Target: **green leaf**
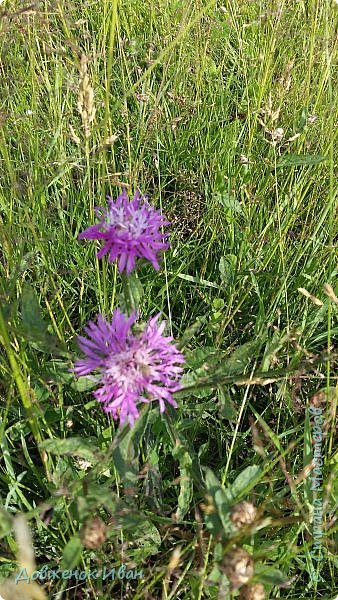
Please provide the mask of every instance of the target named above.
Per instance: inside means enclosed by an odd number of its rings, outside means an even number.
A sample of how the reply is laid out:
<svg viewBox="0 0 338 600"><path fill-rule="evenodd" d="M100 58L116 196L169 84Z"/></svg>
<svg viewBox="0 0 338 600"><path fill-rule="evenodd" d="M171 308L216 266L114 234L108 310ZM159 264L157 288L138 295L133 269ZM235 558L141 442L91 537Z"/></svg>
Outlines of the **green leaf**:
<svg viewBox="0 0 338 600"><path fill-rule="evenodd" d="M195 372L189 372L183 374L180 382L183 387L183 389L175 393L175 398L179 398L178 399L190 396L201 399L210 396L211 392L210 388L207 382L205 386L197 389L191 389L195 384L199 384L200 379L200 375ZM189 388L186 392L184 388Z"/></svg>
<svg viewBox="0 0 338 600"><path fill-rule="evenodd" d="M128 531L128 536L131 541L128 545L128 559L140 564L146 557L157 554L162 541L159 532L153 523L149 520L145 520L134 527ZM134 544L135 548L132 548Z"/></svg>
<svg viewBox="0 0 338 600"><path fill-rule="evenodd" d="M129 429L129 425L126 425L124 431L128 431L125 434L121 432L121 439L114 449L112 454L114 466L120 478L122 484L127 488L131 488L137 485L139 468L139 449L141 440L146 428L147 424L150 407L150 404L144 406L140 412L140 416L136 421L133 428ZM133 501L133 498L126 496L126 500Z"/></svg>
<svg viewBox="0 0 338 600"><path fill-rule="evenodd" d="M233 503L238 501L241 497L245 495L259 482L260 476L262 472L262 468L257 465L252 465L245 468L237 477L234 481L225 491L227 501Z"/></svg>
<svg viewBox="0 0 338 600"><path fill-rule="evenodd" d="M45 353L55 353L69 355L67 349L62 346L59 340L56 336L49 333L47 329L48 325L43 318L41 310L37 296L32 286L26 283L23 287L21 298L21 316L22 326L17 328L19 333L32 342L32 346Z"/></svg>
<svg viewBox="0 0 338 600"><path fill-rule="evenodd" d="M236 198L229 193L228 192L224 192L220 193L220 192L216 195L220 204L225 208L231 212L235 212L240 214L243 212L242 209L241 205Z"/></svg>
<svg viewBox="0 0 338 600"><path fill-rule="evenodd" d="M39 374L43 380L49 383L54 383L59 385L63 385L74 381L75 375L71 372L69 370L70 365L68 361L61 360L56 358L47 361L40 369Z"/></svg>
<svg viewBox="0 0 338 600"><path fill-rule="evenodd" d="M316 165L328 160L328 156L318 155L305 155L287 154L282 157L277 163L277 167L288 167L306 165Z"/></svg>
<svg viewBox="0 0 338 600"><path fill-rule="evenodd" d="M207 397L211 393L210 388L220 383L220 377L230 377L239 374L243 374L253 357L257 355L266 336L263 336L240 346L229 356L225 356L224 352L213 348L198 348L186 354L187 366L194 366L196 370L184 374L180 382L184 388L175 394L176 397L181 398L188 396L193 396L199 398ZM194 388L195 385L200 387Z"/></svg>
<svg viewBox="0 0 338 600"><path fill-rule="evenodd" d="M219 263L219 270L221 277L222 282L225 287L231 286L234 282L236 269L237 259L236 255L229 254L221 257Z"/></svg>
<svg viewBox="0 0 338 600"><path fill-rule="evenodd" d="M118 295L118 303L122 312L129 314L134 310L139 310L141 299L144 294L143 287L135 271L127 276L125 273L121 274L122 288L122 293Z"/></svg>
<svg viewBox="0 0 338 600"><path fill-rule="evenodd" d="M276 586L287 587L287 585L289 578L277 569L268 565L261 563L257 562L255 565L255 571L254 573L255 579L263 584L274 585Z"/></svg>
<svg viewBox="0 0 338 600"><path fill-rule="evenodd" d="M217 371L218 374L222 374L226 376L237 374L242 374L245 370L249 364L252 359L257 355L263 342L262 338L258 338L258 339L248 342L240 346L230 354L230 356L224 358L220 367Z"/></svg>
<svg viewBox="0 0 338 600"><path fill-rule="evenodd" d="M39 304L37 296L32 286L26 283L23 287L21 298L21 313L22 321L25 327L33 332L36 332L41 335L44 335L47 329L47 325L44 320L41 314L41 310Z"/></svg>
<svg viewBox="0 0 338 600"><path fill-rule="evenodd" d="M61 562L61 571L69 570L73 569L79 563L83 549L83 546L81 542L78 534L74 534L67 543L63 551L63 556Z"/></svg>
<svg viewBox="0 0 338 600"><path fill-rule="evenodd" d="M272 339L266 343L266 347L264 353L263 359L261 365L261 372L267 371L270 367L272 362L276 355L283 347L288 340L288 335L280 336L278 332L275 331L273 334Z"/></svg>
<svg viewBox="0 0 338 600"><path fill-rule="evenodd" d="M219 402L219 416L226 419L231 422L236 421L237 417L237 411L234 403L230 395L229 389L220 386L217 391L218 398Z"/></svg>
<svg viewBox="0 0 338 600"><path fill-rule="evenodd" d="M207 321L207 317L205 316L199 316L194 323L187 328L186 328L177 345L179 349L183 349L190 341L200 330Z"/></svg>
<svg viewBox="0 0 338 600"><path fill-rule="evenodd" d="M262 471L260 467L253 465L243 470L230 487L225 488L209 468L205 468L205 481L207 492L207 500L212 503L205 512L204 517L206 525L214 536L222 536L224 540L229 538L236 534L236 530L230 518L232 505L239 500L241 496L248 493L253 486L259 481L259 477Z"/></svg>
<svg viewBox="0 0 338 600"><path fill-rule="evenodd" d="M236 531L231 521L230 516L231 504L224 488L214 474L211 469L207 468L205 470L205 482L208 496L212 497L213 503L213 507L209 510L205 512L204 518L207 526L213 535L225 537L227 539L231 537Z"/></svg>
<svg viewBox="0 0 338 600"><path fill-rule="evenodd" d="M91 390L95 388L100 380L100 377L91 376L90 378L86 376L82 376L77 379L71 382L71 388L79 392L86 392Z"/></svg>
<svg viewBox="0 0 338 600"><path fill-rule="evenodd" d="M208 371L210 367L214 368L217 363L224 357L224 352L216 348L207 346L205 347L199 347L192 350L186 352L185 356L186 360L186 365L195 371L203 366L203 372Z"/></svg>
<svg viewBox="0 0 338 600"><path fill-rule="evenodd" d="M222 577L222 573L220 570L219 566L216 564L215 564L212 569L208 576L208 582L218 584L220 580Z"/></svg>
<svg viewBox="0 0 338 600"><path fill-rule="evenodd" d="M128 280L129 292L132 300L132 304L135 309L139 308L141 300L144 294L144 290L141 282L136 273L136 271L128 275Z"/></svg>
<svg viewBox="0 0 338 600"><path fill-rule="evenodd" d="M301 132L303 132L307 124L308 112L307 108L303 108L302 111L299 122L298 126L298 130Z"/></svg>
<svg viewBox="0 0 338 600"><path fill-rule="evenodd" d="M2 538L6 536L11 533L12 529L12 518L11 514L1 507L0 508L0 538Z"/></svg>
<svg viewBox="0 0 338 600"><path fill-rule="evenodd" d="M153 512L161 512L163 505L163 489L161 473L158 465L159 461L155 448L151 453L151 455L148 460L148 467L144 477L143 486L146 503Z"/></svg>
<svg viewBox="0 0 338 600"><path fill-rule="evenodd" d="M211 281L203 279L198 276L193 276L182 273L178 273L178 277L189 282L208 287L213 287L211 288L219 289L219 285Z"/></svg>
<svg viewBox="0 0 338 600"><path fill-rule="evenodd" d="M80 437L72 437L70 438L59 438L46 440L39 444L40 449L44 449L52 454L63 455L78 456L91 462L97 462L97 456L100 451L94 444L98 441L93 437L89 437L85 439Z"/></svg>

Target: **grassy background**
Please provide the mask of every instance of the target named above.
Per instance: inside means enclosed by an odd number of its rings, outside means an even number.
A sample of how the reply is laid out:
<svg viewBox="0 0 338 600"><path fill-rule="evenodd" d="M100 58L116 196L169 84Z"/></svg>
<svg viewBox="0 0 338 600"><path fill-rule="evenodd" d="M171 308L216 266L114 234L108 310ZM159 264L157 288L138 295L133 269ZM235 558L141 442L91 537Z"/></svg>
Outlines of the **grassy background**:
<svg viewBox="0 0 338 600"><path fill-rule="evenodd" d="M333 348L337 330L337 305L324 293L324 283L337 290L337 234L334 147L337 135L336 70L335 64L337 7L334 2L241 1L213 2L97 2L23 3L7 0L1 3L0 179L1 299L23 387L18 396L15 368L4 352L0 354L2 408L0 494L8 512L24 511L35 517L38 565L60 557L69 538L77 531L78 523L71 510L72 496L66 493L55 510L50 528L42 523L40 505L83 476L69 458L39 460L36 441L78 435L96 437L102 450L113 439L114 429L89 394L75 390L67 373L69 358L64 349L75 350L75 335L99 310L107 314L117 302L120 291L117 271L96 260L93 243L77 242L77 234L94 221L94 206L104 204L107 193L115 198L124 184L132 194L138 186L172 222L172 247L159 274L146 266L140 275L145 291L141 310L145 317L162 310L176 339L202 316L205 322L189 345L189 351L205 346L224 351L226 355L249 340L262 339L246 375L267 368L288 369L290 374L267 386L234 386L212 393L182 398L174 427L184 434L204 466L212 467L222 483L231 483L244 467L259 461L270 469L250 497L281 524L258 533L248 541L262 559L271 561L292 579L291 588L266 587L272 598L331 598L337 593L334 550L336 527L333 512L337 500L335 442L335 366L329 361L299 373L299 360L308 361ZM198 558L199 531L195 511L204 497L195 489L190 508L180 532L157 517L161 540L152 554L136 555L146 578L132 589L102 584L101 597L95 583L67 591L68 598L217 598L215 589L206 583L213 563L212 540L203 537L202 563ZM327 475L331 490L326 524L329 532L322 584L309 584L307 555L311 538L304 514L309 511L304 483L289 491L284 470L295 479L305 464L303 435L309 432L304 410L312 394L323 388L329 401L326 446ZM139 467L150 461L162 487L160 505L148 509L168 516L177 508L177 487L171 483L179 474L162 424L157 420L139 455ZM61 346L42 353L29 327L29 306L35 303L30 291L35 290L44 317ZM0 568L4 575L13 568L13 537L4 539ZM121 532L110 541L118 564L117 553L130 555ZM174 570L168 567L172 550L178 544L182 555ZM116 492L122 490L114 468L106 478ZM229 421L219 409L231 400L234 413ZM252 441L252 421L261 442L261 452ZM320 303L299 293L298 288L306 288ZM286 512L295 521L282 526ZM141 506L147 494L139 490Z"/></svg>

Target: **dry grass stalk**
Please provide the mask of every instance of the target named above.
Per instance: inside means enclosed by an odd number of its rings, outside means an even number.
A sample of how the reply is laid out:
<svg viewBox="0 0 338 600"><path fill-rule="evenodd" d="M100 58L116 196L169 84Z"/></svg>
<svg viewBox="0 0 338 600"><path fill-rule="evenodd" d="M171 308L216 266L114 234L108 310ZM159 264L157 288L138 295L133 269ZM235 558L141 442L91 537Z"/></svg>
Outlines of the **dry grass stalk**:
<svg viewBox="0 0 338 600"><path fill-rule="evenodd" d="M88 60L86 55L82 54L80 65L80 77L79 94L77 107L81 116L85 137L88 138L91 133L91 127L95 117L96 109L94 103L94 92L92 87L91 87L87 68Z"/></svg>
<svg viewBox="0 0 338 600"><path fill-rule="evenodd" d="M18 549L17 561L18 565L18 575L8 579L0 586L0 598L3 600L47 600L45 593L41 587L34 580L30 580L32 574L36 568L31 533L25 518L23 515L17 515L14 520L13 525L15 537L17 543ZM23 573L18 580L21 571ZM24 578L29 577L29 581Z"/></svg>
<svg viewBox="0 0 338 600"><path fill-rule="evenodd" d="M81 141L79 137L76 133L74 129L70 123L69 127L70 133L70 137L75 144L80 145Z"/></svg>

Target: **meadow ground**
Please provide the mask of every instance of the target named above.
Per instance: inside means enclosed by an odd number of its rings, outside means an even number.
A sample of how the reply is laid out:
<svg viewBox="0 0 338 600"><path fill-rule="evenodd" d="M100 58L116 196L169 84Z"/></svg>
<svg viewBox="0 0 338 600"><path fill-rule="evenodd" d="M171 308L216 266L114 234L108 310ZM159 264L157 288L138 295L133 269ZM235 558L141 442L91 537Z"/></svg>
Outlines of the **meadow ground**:
<svg viewBox="0 0 338 600"><path fill-rule="evenodd" d="M246 0L212 1L91 0L25 2L2 0L0 6L0 171L0 369L1 413L0 436L0 595L7 600L35 598L173 600L288 598L333 600L338 593L337 522L338 479L336 442L338 297L337 218L334 149L338 129L336 60L338 4L332 0ZM186 360L177 410L169 406L161 416L157 401L144 405L132 429L109 418L92 394L96 383L68 371L81 354L75 339L99 312L108 318L114 308L128 309L138 305L143 322L160 312ZM150 263L139 261L131 277L122 279L116 264L97 259L98 242L77 239L79 233L98 221L93 207L106 205L107 194L115 199L125 187L131 198L138 188L170 220L170 245L157 272ZM35 564L44 593L21 573L18 586L5 580L33 567L25 525L15 516L24 513L33 533Z"/></svg>

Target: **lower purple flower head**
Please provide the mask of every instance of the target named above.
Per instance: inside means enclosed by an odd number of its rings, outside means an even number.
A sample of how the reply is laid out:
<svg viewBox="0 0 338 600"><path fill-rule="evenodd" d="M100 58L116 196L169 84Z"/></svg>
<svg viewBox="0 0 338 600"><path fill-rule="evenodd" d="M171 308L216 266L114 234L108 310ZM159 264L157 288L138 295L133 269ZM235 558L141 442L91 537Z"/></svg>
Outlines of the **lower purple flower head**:
<svg viewBox="0 0 338 600"><path fill-rule="evenodd" d="M173 338L164 336L165 320L158 324L160 313L148 321L142 333L134 334L130 331L137 318L136 310L128 318L118 309L113 311L111 323L107 322L102 315L98 315L97 323L90 321L84 330L88 337L78 336L78 345L86 357L76 361L73 370L77 376L84 376L98 369L100 376L99 388L94 392L95 398L102 403L104 411L111 414L116 421L119 417L121 425L128 419L131 427L139 415L136 402L147 403L152 400L158 400L161 412L165 411L165 400L174 407L178 407L172 394L182 388L179 381L183 368L179 365L185 361L183 356L172 342Z"/></svg>
<svg viewBox="0 0 338 600"><path fill-rule="evenodd" d="M103 246L97 254L99 259L108 253L108 261L113 263L118 256L119 258L118 268L121 273L125 270L128 274L134 269L136 258L141 257L151 262L155 269L159 271L159 264L156 252L169 248L170 244L164 241L170 234L161 232L160 227L170 224L159 211L149 204L146 196L141 196L138 190L135 194L133 200L129 200L125 189L115 202L108 195L108 209L101 207L95 207L96 216L100 219L99 223L91 226L79 234L78 239L91 239L104 240Z"/></svg>

